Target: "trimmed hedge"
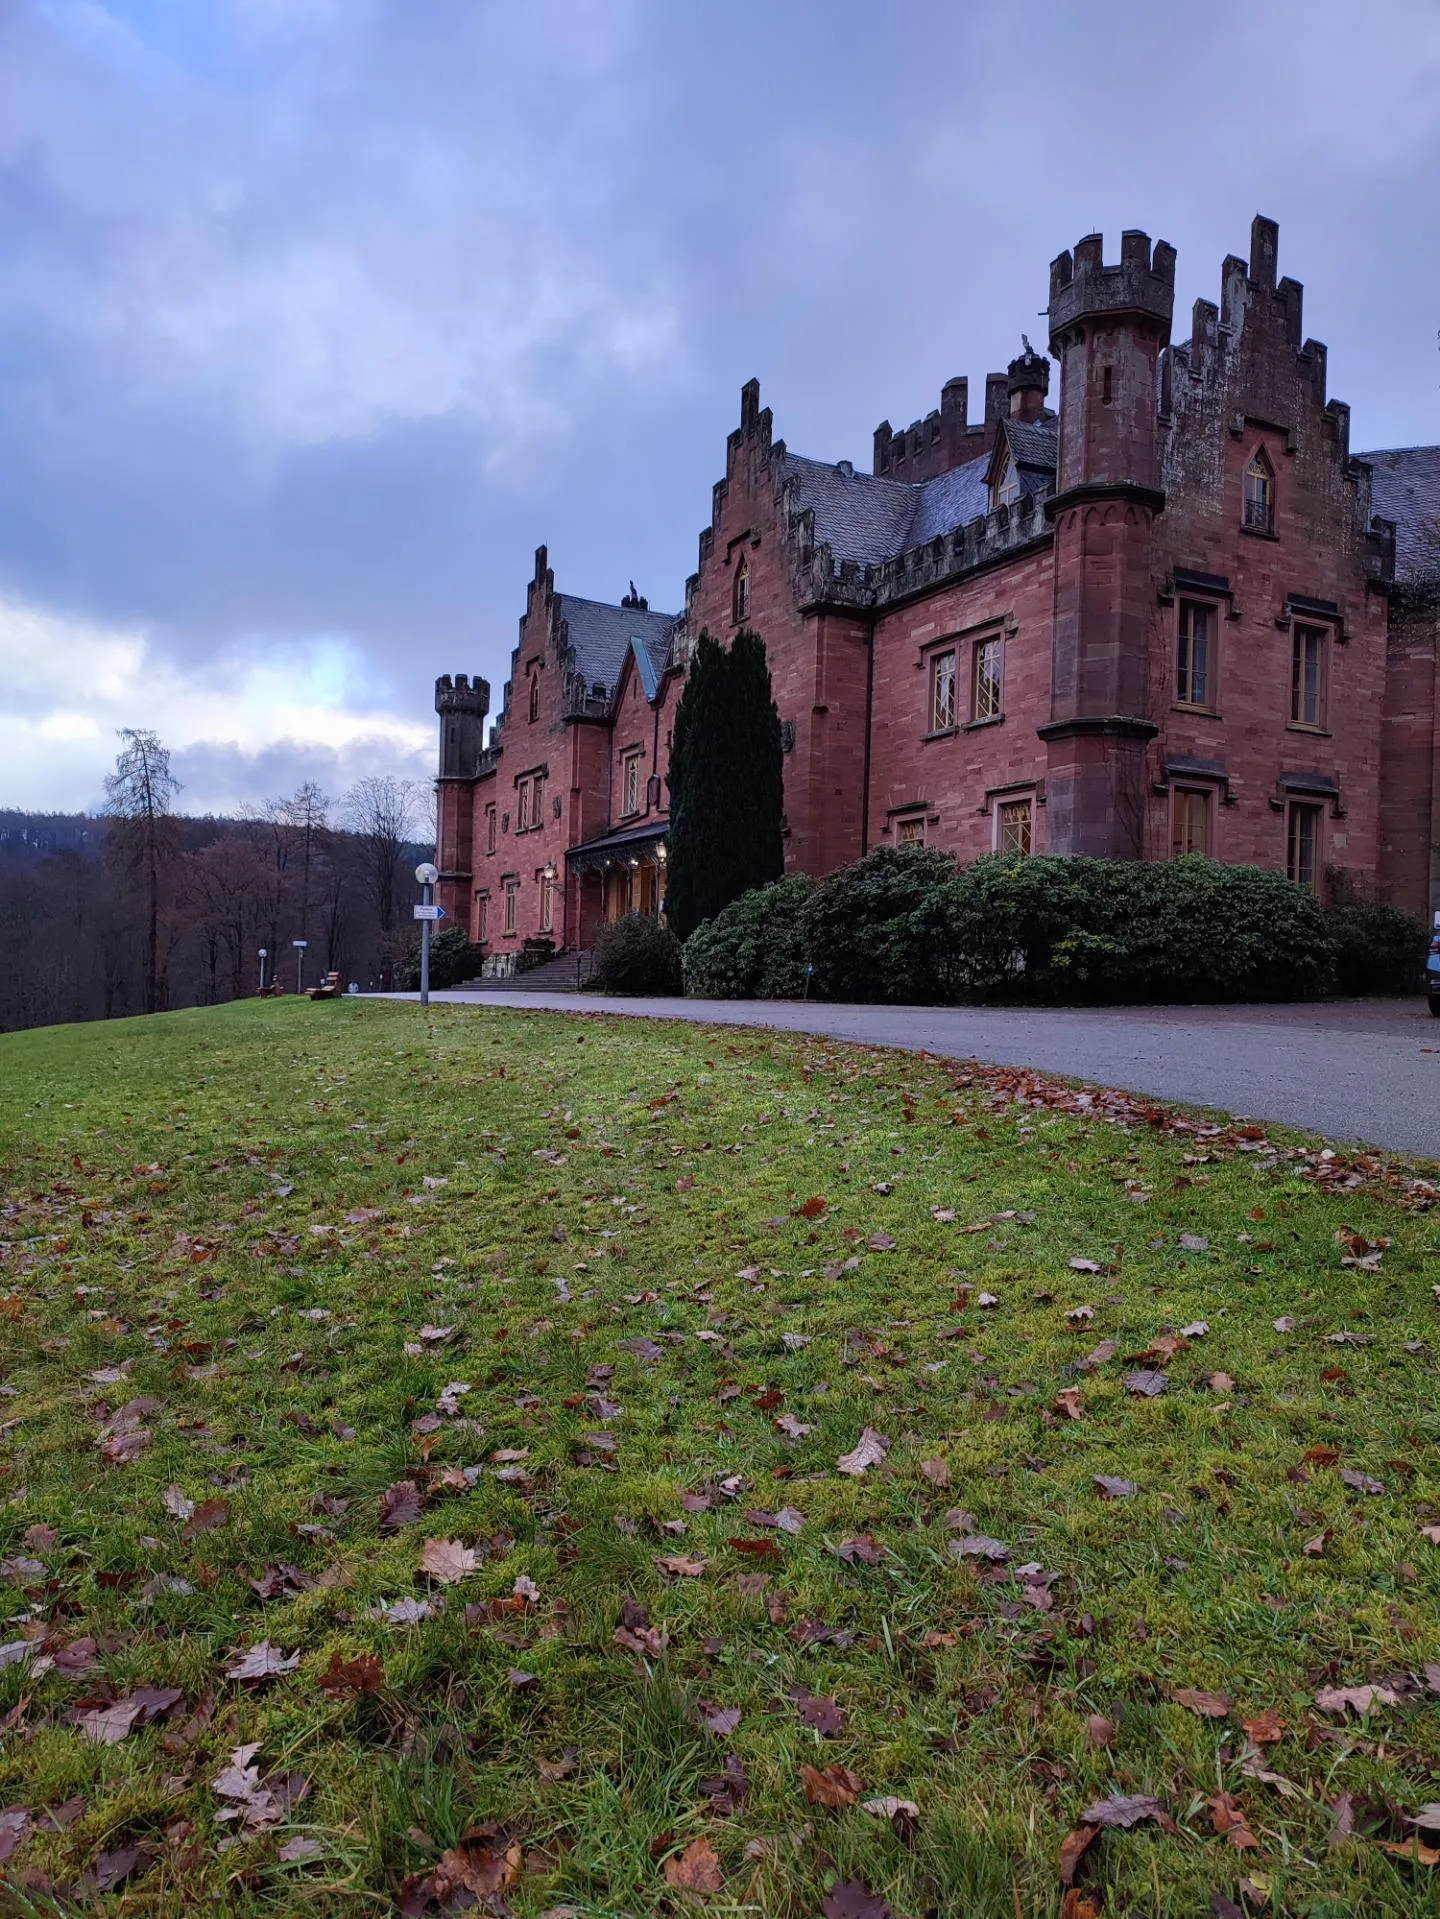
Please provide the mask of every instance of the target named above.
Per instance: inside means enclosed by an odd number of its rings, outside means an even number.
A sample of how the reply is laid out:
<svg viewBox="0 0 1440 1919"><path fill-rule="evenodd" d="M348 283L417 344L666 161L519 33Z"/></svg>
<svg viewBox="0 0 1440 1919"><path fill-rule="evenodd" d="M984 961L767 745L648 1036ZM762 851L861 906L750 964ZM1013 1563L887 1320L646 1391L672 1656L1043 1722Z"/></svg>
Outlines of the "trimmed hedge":
<svg viewBox="0 0 1440 1919"><path fill-rule="evenodd" d="M590 986L605 992L636 995L678 995L682 990L681 946L670 931L649 915L631 912L603 926L595 938Z"/></svg>
<svg viewBox="0 0 1440 1919"><path fill-rule="evenodd" d="M810 992L819 998L898 1003L985 1001L1097 1003L1294 1000L1327 994L1418 991L1427 936L1424 927L1392 908L1348 902L1326 910L1310 891L1271 871L1195 857L1159 862L991 856L962 869L935 848L882 848L816 884L798 875L748 894L695 932L684 950L688 990L711 997L800 997L811 967Z"/></svg>

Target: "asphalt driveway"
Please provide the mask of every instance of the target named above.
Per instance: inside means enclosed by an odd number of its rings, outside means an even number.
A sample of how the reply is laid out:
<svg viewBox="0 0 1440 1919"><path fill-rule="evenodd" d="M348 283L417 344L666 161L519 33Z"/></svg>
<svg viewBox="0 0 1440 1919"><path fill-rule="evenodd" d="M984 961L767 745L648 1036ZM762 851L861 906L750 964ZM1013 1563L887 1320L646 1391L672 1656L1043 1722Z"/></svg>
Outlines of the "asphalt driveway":
<svg viewBox="0 0 1440 1919"><path fill-rule="evenodd" d="M889 1007L788 1002L610 998L592 995L508 992L434 992L432 1000L520 1010L597 1013L798 1031L1039 1070L1272 1122L1299 1126L1332 1137L1440 1159L1440 1020L1431 1019L1424 1001L1348 1001L1306 1005L1049 1009Z"/></svg>

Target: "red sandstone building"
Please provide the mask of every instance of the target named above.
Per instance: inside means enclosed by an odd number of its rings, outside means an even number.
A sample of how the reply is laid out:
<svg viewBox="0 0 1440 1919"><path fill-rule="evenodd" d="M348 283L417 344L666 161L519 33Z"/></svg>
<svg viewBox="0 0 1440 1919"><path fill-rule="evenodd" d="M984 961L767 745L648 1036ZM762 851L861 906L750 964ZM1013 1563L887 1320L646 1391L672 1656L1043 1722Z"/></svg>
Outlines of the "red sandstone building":
<svg viewBox="0 0 1440 1919"><path fill-rule="evenodd" d="M1092 235L1051 264L1048 321L1059 405L1050 409L1051 362L1030 349L985 384L983 420L970 423L966 380L950 380L934 413L902 432L877 428L871 474L790 453L749 382L680 615L657 614L633 591L616 606L560 593L540 548L500 713L484 744L489 686L464 675L440 678L439 899L504 970L528 940L584 948L601 920L663 903L669 738L691 647L703 629L722 639L747 624L764 637L784 731L787 866L821 875L879 845L928 842L969 860L992 850L1160 859L1189 851L1277 868L1325 893L1348 887L1423 914L1440 905L1440 775L1436 667L1440 566L1440 447L1351 456L1348 407L1326 395L1326 347L1302 334L1300 283L1277 277L1277 226L1257 217L1248 260L1225 259L1218 302L1196 300L1187 341L1171 344L1176 252L1129 231L1112 265Z"/></svg>

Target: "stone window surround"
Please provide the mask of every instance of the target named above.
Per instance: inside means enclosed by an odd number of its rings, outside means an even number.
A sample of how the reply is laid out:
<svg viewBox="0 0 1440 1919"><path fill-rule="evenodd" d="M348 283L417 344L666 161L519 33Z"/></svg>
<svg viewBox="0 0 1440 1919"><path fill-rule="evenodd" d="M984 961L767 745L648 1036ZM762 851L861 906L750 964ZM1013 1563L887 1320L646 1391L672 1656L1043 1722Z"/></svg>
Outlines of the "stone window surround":
<svg viewBox="0 0 1440 1919"><path fill-rule="evenodd" d="M925 710L927 718L932 718L933 659L940 653L954 649L957 660L956 688L957 722L953 727L922 732L921 744L950 738L958 734L1003 723L1005 716L1003 709L993 715L979 719L972 717L961 721L958 717L962 684L968 684L973 695L975 649L981 641L995 637L1002 641L1001 700L1004 696L1004 651L1019 629L1012 611L991 616L926 640L919 645L913 664L916 670L925 673ZM970 671L968 682L962 682L960 675L961 660L969 649Z"/></svg>
<svg viewBox="0 0 1440 1919"><path fill-rule="evenodd" d="M1176 581L1175 608L1171 661L1176 695L1170 702L1172 710L1182 713L1201 715L1212 720L1223 719L1219 701L1222 671L1221 620L1223 607L1227 617L1235 619L1232 596L1226 607L1227 595L1214 591L1210 592ZM1207 671L1209 696L1203 704L1178 698L1179 654L1182 617L1187 604L1202 607L1214 614L1213 628L1209 637L1210 655Z"/></svg>

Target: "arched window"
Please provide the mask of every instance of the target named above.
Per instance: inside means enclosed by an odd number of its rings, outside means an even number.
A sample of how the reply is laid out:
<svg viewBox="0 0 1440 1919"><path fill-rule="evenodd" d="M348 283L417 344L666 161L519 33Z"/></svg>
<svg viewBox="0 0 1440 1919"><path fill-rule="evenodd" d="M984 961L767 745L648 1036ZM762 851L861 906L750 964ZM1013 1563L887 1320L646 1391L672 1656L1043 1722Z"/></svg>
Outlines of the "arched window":
<svg viewBox="0 0 1440 1919"><path fill-rule="evenodd" d="M992 506L997 507L1003 504L1013 504L1020 496L1019 475L1013 459L1007 449L1003 464L996 476L993 489Z"/></svg>
<svg viewBox="0 0 1440 1919"><path fill-rule="evenodd" d="M1263 447L1257 449L1245 470L1244 482L1242 523L1246 530L1268 533L1273 533L1275 494L1274 470Z"/></svg>
<svg viewBox="0 0 1440 1919"><path fill-rule="evenodd" d="M534 722L539 718L539 696L538 677L532 673L529 684L529 721Z"/></svg>
<svg viewBox="0 0 1440 1919"><path fill-rule="evenodd" d="M750 578L748 556L742 555L737 568L733 589L733 601L732 616L735 622L740 623L748 619L750 611Z"/></svg>

